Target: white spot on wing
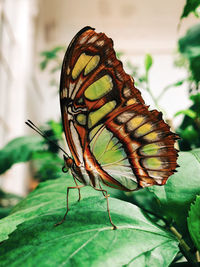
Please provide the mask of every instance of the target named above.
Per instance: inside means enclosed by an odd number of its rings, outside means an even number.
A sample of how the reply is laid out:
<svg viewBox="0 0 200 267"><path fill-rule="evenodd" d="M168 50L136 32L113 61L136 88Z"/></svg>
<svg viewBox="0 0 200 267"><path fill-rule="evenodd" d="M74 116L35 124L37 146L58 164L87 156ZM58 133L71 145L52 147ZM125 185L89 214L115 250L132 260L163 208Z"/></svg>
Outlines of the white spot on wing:
<svg viewBox="0 0 200 267"><path fill-rule="evenodd" d="M79 42L81 44L85 43L88 37L87 35L83 37L82 37Z"/></svg>
<svg viewBox="0 0 200 267"><path fill-rule="evenodd" d="M72 95L75 84L76 83L70 83L69 87L69 91L70 97Z"/></svg>
<svg viewBox="0 0 200 267"><path fill-rule="evenodd" d="M73 124L72 121L70 124L71 136L73 140L74 144L75 145L78 156L80 162L83 163L83 153L80 141L79 136L76 129Z"/></svg>
<svg viewBox="0 0 200 267"><path fill-rule="evenodd" d="M94 43L98 38L98 36L96 35L94 36L90 39L89 38L88 43Z"/></svg>
<svg viewBox="0 0 200 267"><path fill-rule="evenodd" d="M154 179L157 183L158 184L162 184L162 179Z"/></svg>
<svg viewBox="0 0 200 267"><path fill-rule="evenodd" d="M76 86L71 95L72 100L73 99L78 91L83 81L80 77L76 85Z"/></svg>
<svg viewBox="0 0 200 267"><path fill-rule="evenodd" d="M116 118L119 123L125 123L132 118L135 114L133 111L126 111L117 116L117 118Z"/></svg>
<svg viewBox="0 0 200 267"><path fill-rule="evenodd" d="M96 42L96 45L99 46L103 46L105 44L104 40L100 40Z"/></svg>
<svg viewBox="0 0 200 267"><path fill-rule="evenodd" d="M71 74L70 73L70 69L68 65L67 71L67 75Z"/></svg>
<svg viewBox="0 0 200 267"><path fill-rule="evenodd" d="M127 98L131 96L131 91L128 87L124 87L123 90L123 95L126 99Z"/></svg>

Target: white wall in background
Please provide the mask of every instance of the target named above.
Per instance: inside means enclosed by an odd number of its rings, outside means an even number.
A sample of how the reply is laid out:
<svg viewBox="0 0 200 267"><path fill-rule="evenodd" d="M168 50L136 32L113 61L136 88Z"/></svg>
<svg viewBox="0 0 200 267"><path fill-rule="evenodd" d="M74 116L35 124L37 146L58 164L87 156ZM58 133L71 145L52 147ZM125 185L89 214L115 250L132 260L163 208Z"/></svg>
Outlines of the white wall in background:
<svg viewBox="0 0 200 267"><path fill-rule="evenodd" d="M5 0L1 2L1 16L3 13L3 19L1 22L0 45L1 49L0 72L0 116L1 120L0 143L1 147L14 138L20 136L25 135L26 131L25 123L24 123L27 118L26 104L27 96L27 92L31 84L32 75L33 57L33 37L34 29L33 21L35 9L35 0ZM3 189L7 191L22 195L26 192L27 184L26 180L27 174L27 170L24 164L17 164L7 172L0 177L0 184Z"/></svg>

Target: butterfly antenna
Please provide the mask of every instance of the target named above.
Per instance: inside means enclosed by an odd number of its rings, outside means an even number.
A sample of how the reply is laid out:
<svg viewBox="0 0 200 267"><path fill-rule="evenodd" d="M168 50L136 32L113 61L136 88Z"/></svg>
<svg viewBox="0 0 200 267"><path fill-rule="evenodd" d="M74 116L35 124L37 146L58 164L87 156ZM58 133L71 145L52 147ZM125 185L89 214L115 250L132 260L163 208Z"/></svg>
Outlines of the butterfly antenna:
<svg viewBox="0 0 200 267"><path fill-rule="evenodd" d="M29 120L28 119L25 123L31 128L44 138L46 139L51 143L57 147L69 158L70 158L70 157L64 149L54 142L42 131L31 121Z"/></svg>

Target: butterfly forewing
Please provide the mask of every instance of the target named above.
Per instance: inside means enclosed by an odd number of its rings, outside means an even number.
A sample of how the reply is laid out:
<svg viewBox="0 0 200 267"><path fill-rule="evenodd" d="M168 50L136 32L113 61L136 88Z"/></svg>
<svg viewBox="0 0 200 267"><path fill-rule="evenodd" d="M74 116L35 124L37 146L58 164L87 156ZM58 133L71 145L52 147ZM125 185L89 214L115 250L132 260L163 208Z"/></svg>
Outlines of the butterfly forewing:
<svg viewBox="0 0 200 267"><path fill-rule="evenodd" d="M161 113L155 110L149 111L142 98L139 90L135 88L133 79L123 69L122 63L116 57L112 40L103 33L96 33L91 27L86 27L77 34L72 41L66 53L64 60L62 69L60 93L62 117L66 138L74 159L77 166L83 166L92 181L91 185L96 186L95 181L99 179L109 186L125 190L131 190L156 184L160 185L165 184L166 180L174 171L176 167L177 152L174 148L174 144L177 136L170 131L169 127L162 119Z"/></svg>

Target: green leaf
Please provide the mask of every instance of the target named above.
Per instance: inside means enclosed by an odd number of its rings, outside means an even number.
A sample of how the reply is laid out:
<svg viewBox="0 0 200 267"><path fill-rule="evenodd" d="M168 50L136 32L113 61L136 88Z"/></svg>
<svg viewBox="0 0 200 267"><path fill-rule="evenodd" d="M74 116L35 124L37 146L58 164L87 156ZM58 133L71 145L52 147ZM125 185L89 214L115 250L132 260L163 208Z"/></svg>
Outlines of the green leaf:
<svg viewBox="0 0 200 267"><path fill-rule="evenodd" d="M15 230L17 225L27 220L40 216L44 213L48 211L57 210L57 208L64 207L66 206L66 190L67 186L74 186L74 184L68 184L68 180L72 181L72 177L68 174L64 176L67 178L60 178L53 181L47 181L39 184L39 186L34 191L29 194L27 198L23 200L15 206L13 210L11 215L7 217L0 221L0 241L7 239L9 234ZM76 202L78 198L77 190L72 190L70 193L70 202ZM89 190L86 195L90 196L99 195L95 190ZM85 195L84 193L85 188L83 188L83 196Z"/></svg>
<svg viewBox="0 0 200 267"><path fill-rule="evenodd" d="M145 67L146 72L148 72L151 67L153 63L153 60L151 55L150 54L146 54L145 57L144 65Z"/></svg>
<svg viewBox="0 0 200 267"><path fill-rule="evenodd" d="M63 159L62 159L55 153L50 152L46 151L41 151L43 152L35 152L33 156L34 161L33 162L34 169L36 169L36 173L34 176L37 180L42 181L53 179L55 179L62 176L63 175L62 168L64 164Z"/></svg>
<svg viewBox="0 0 200 267"><path fill-rule="evenodd" d="M17 195L5 192L0 189L0 218L2 218L8 216L11 211L12 208L21 200L22 200L22 197L17 196Z"/></svg>
<svg viewBox="0 0 200 267"><path fill-rule="evenodd" d="M55 120L50 120L49 122L48 120L48 125L50 126L53 131L53 134L54 132L56 138L59 139L61 139L63 132L63 128L61 123L59 122L53 121Z"/></svg>
<svg viewBox="0 0 200 267"><path fill-rule="evenodd" d="M199 136L198 132L194 127L193 125L190 125L185 128L186 129L180 130L180 134L181 138L184 138L182 139L189 141L187 142L192 142L191 146L195 144L196 143L197 143L196 147L198 147L199 140Z"/></svg>
<svg viewBox="0 0 200 267"><path fill-rule="evenodd" d="M120 60L121 58L124 54L125 53L121 51L117 51L116 53L116 57Z"/></svg>
<svg viewBox="0 0 200 267"><path fill-rule="evenodd" d="M185 115L193 119L197 117L197 116L196 112L190 109L185 109L187 110L183 110L176 112L174 116L183 115Z"/></svg>
<svg viewBox="0 0 200 267"><path fill-rule="evenodd" d="M172 244L167 242L162 244L158 247L144 253L143 253L132 261L126 266L131 267L146 267L155 266L153 267L159 266L157 267L164 266L169 266L169 262L172 261L171 255L166 256L168 255L165 254L169 252L168 251L176 247L176 244L175 246ZM172 245L174 247L169 247Z"/></svg>
<svg viewBox="0 0 200 267"><path fill-rule="evenodd" d="M57 62L57 60L59 57L58 53L63 50L65 50L65 47L61 46L57 46L59 47L56 47L48 51L42 51L39 55L43 57L43 59L40 63L40 69L43 70L45 69L50 61L54 61ZM61 66L57 67L60 69Z"/></svg>
<svg viewBox="0 0 200 267"><path fill-rule="evenodd" d="M57 46L59 47L56 47L48 51L44 51L39 54L47 59L55 59L57 57L57 53L63 50L64 49L66 49L62 46Z"/></svg>
<svg viewBox="0 0 200 267"><path fill-rule="evenodd" d="M184 8L183 12L181 16L181 19L188 16L191 12L195 12L195 11L200 4L199 0L187 0L185 5Z"/></svg>
<svg viewBox="0 0 200 267"><path fill-rule="evenodd" d="M70 190L70 209L65 222L57 227L53 227L55 223L62 219L66 209L65 201L66 197L65 187L70 185L66 179L59 179L54 182L50 181L43 183L23 201L18 205L11 215L1 221L0 232L4 240L7 234L13 232L9 235L9 239L4 241L0 248L0 258L1 266L61 266L103 266L122 266L128 264L131 266L143 266L144 261L150 266L156 266L160 262L159 266L166 267L171 263L178 251L178 242L172 234L154 224L144 216L140 209L134 205L117 199L109 198L109 202L112 219L119 229L112 230L106 209L106 201L102 194L96 191L90 187L86 187L81 190L82 196L82 200L77 202L78 194L77 190ZM137 265L133 265L136 261Z"/></svg>
<svg viewBox="0 0 200 267"><path fill-rule="evenodd" d="M154 194L154 193L149 190L149 187L137 191L133 192L125 192L117 190L111 190L113 191L108 190L110 195L119 199L127 201L133 204L134 204L140 208L153 219L154 222L158 222L162 216L163 219L163 214L159 204L157 200L157 198ZM118 191L118 194L114 192ZM150 215L154 215L153 217Z"/></svg>
<svg viewBox="0 0 200 267"><path fill-rule="evenodd" d="M31 159L31 157L34 151L38 151L42 150L42 138L38 136L24 136L22 137L16 138L9 142L4 148L0 150L0 174L4 173L4 172L10 168L13 164L21 162L25 162Z"/></svg>
<svg viewBox="0 0 200 267"><path fill-rule="evenodd" d="M8 216L11 210L11 208L7 207L9 208L1 207L0 205L0 219L5 217Z"/></svg>
<svg viewBox="0 0 200 267"><path fill-rule="evenodd" d="M41 70L43 70L47 67L48 61L49 60L44 59L46 60L41 61L39 65Z"/></svg>
<svg viewBox="0 0 200 267"><path fill-rule="evenodd" d="M150 190L152 190L157 197L161 205L163 212L169 217L175 220L178 226L183 232L187 232L187 222L186 220L189 208L191 204L195 199L196 195L200 194L200 149L196 149L189 152L179 152L178 164L181 166L177 170L178 172L171 176L168 180L165 186L160 187L156 186L151 187Z"/></svg>
<svg viewBox="0 0 200 267"><path fill-rule="evenodd" d="M180 51L183 55L189 62L189 66L192 73L192 76L194 80L198 83L200 80L200 24L196 24L198 25L195 25L189 29L184 37L180 38L178 42L179 44L179 49Z"/></svg>
<svg viewBox="0 0 200 267"><path fill-rule="evenodd" d="M194 103L195 104L197 105L197 110L199 108L200 102L200 93L196 93L198 94L192 95L191 94L190 98Z"/></svg>
<svg viewBox="0 0 200 267"><path fill-rule="evenodd" d="M180 80L174 83L173 86L177 87L182 85L186 80L184 79L182 80Z"/></svg>
<svg viewBox="0 0 200 267"><path fill-rule="evenodd" d="M195 244L197 249L200 251L200 196L197 196L197 197L194 204L192 204L189 212L189 216L187 222L188 220L188 227L191 237Z"/></svg>

